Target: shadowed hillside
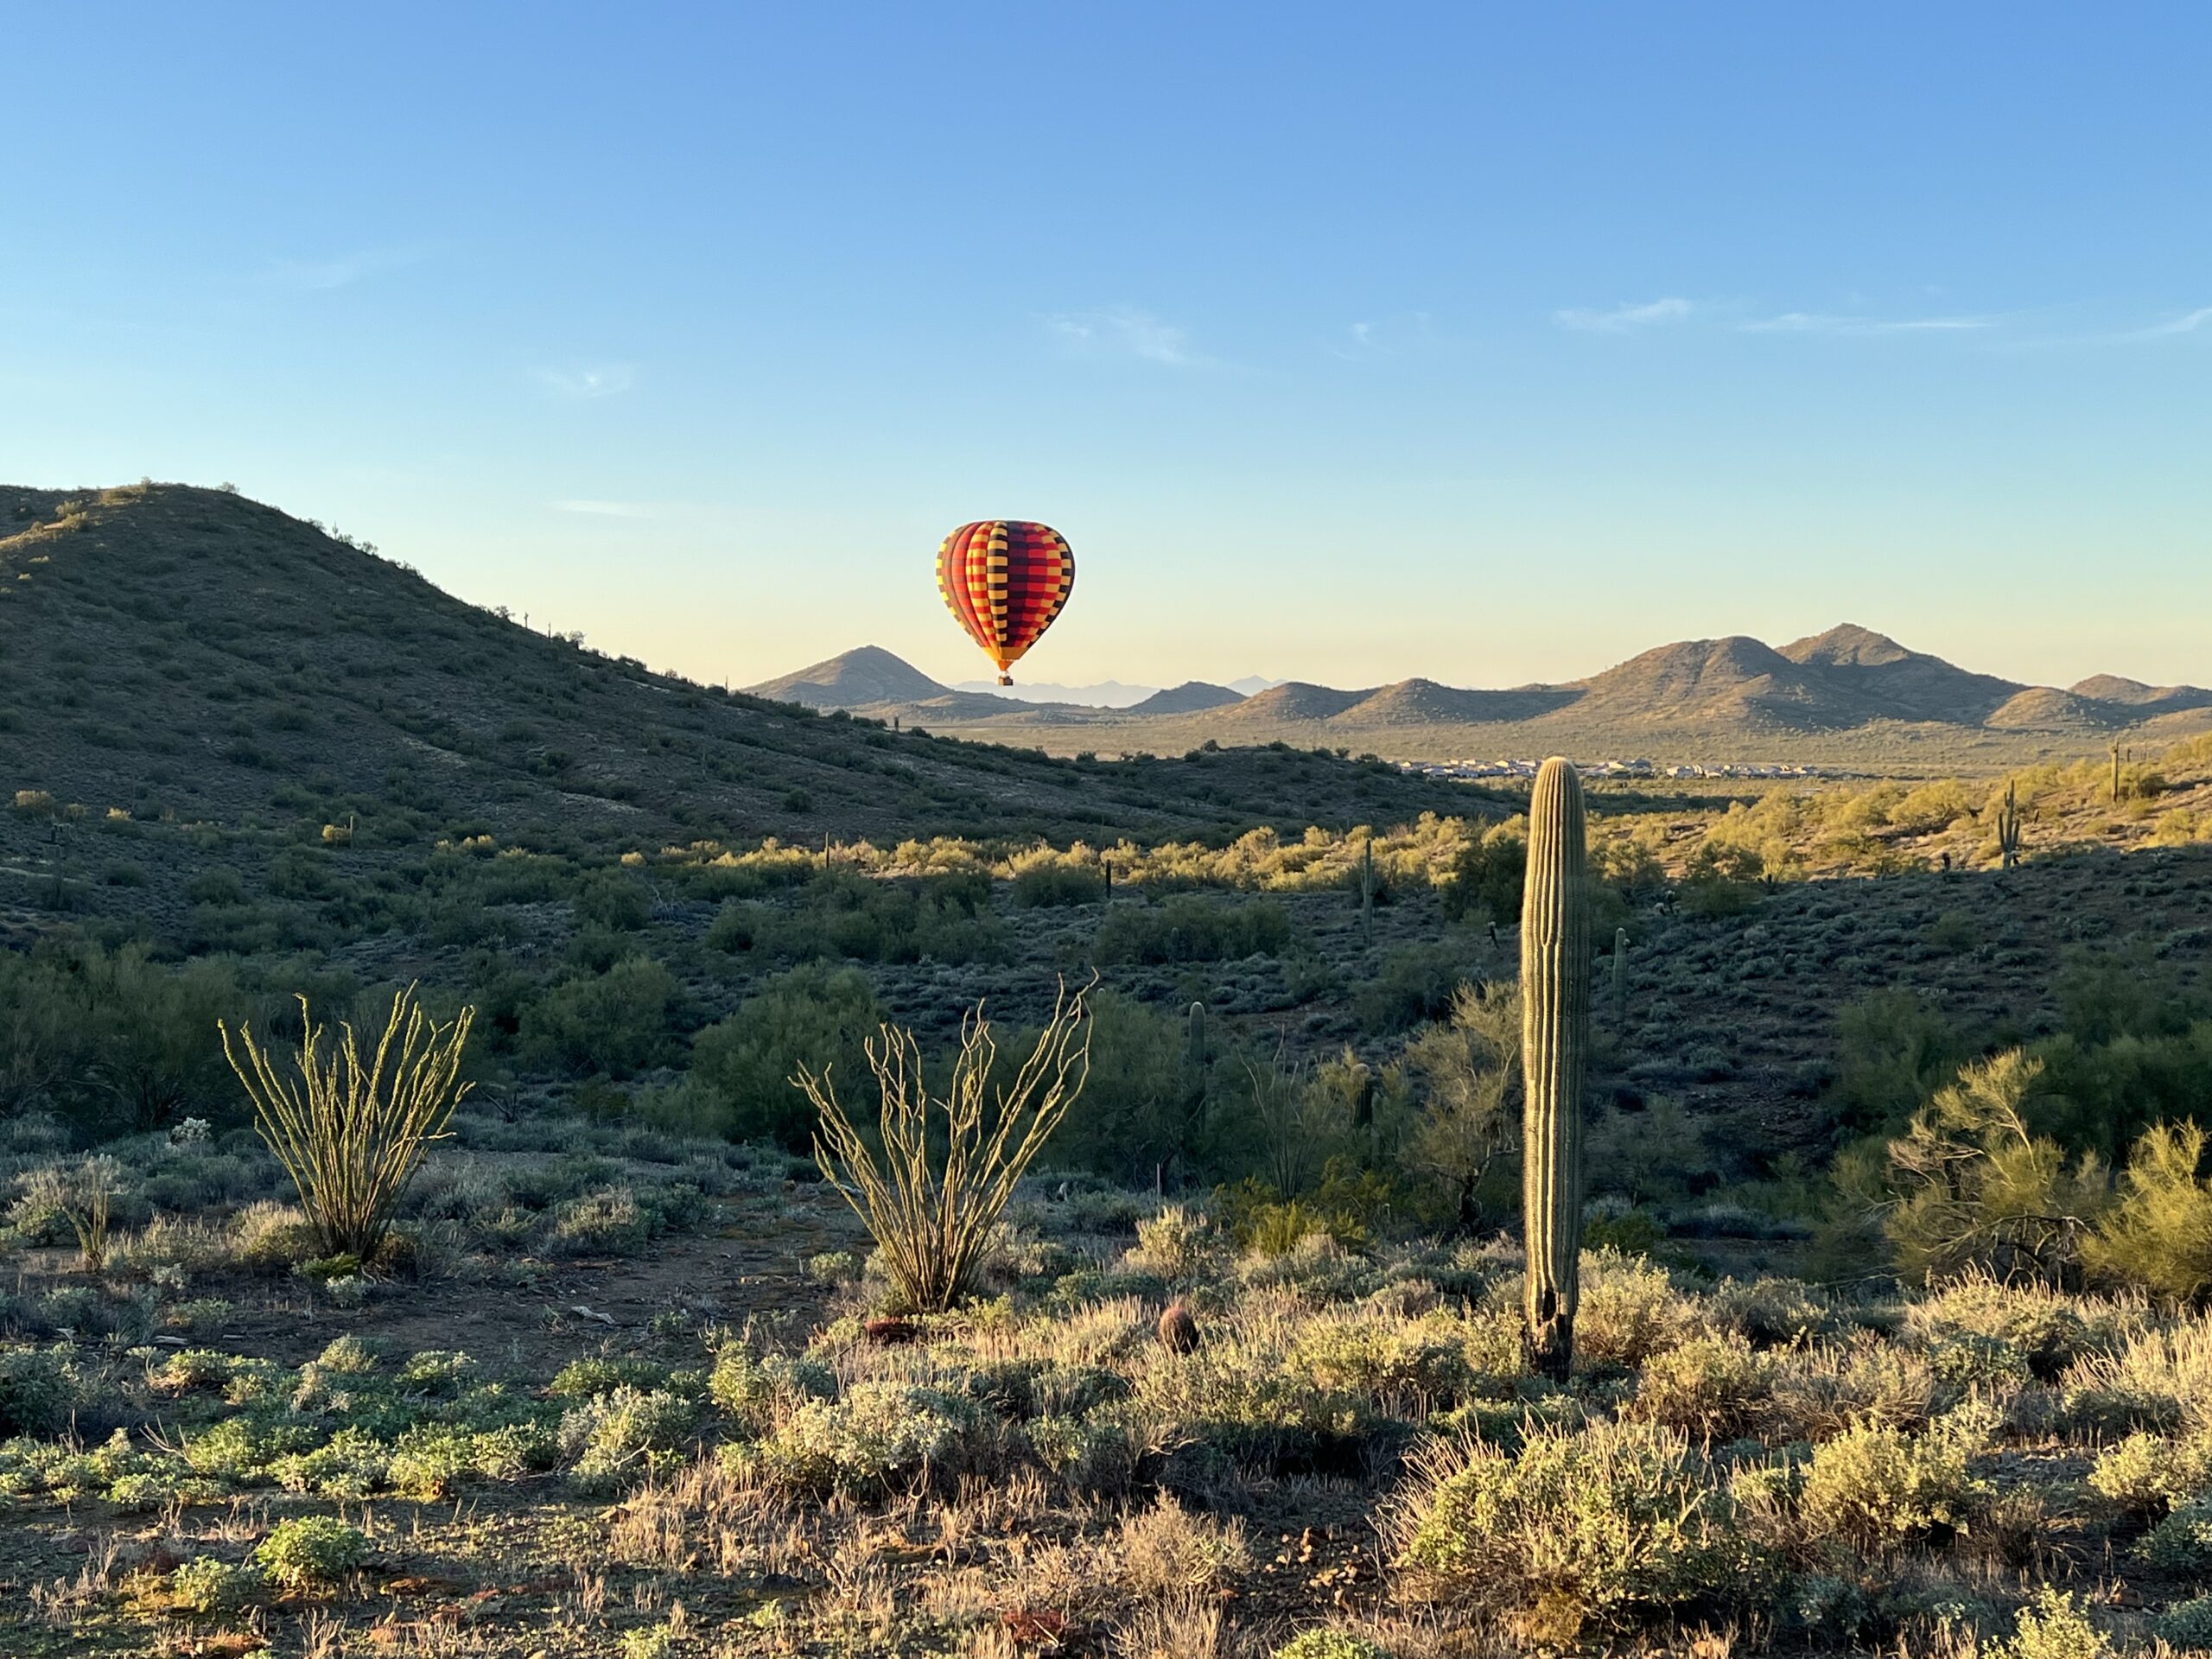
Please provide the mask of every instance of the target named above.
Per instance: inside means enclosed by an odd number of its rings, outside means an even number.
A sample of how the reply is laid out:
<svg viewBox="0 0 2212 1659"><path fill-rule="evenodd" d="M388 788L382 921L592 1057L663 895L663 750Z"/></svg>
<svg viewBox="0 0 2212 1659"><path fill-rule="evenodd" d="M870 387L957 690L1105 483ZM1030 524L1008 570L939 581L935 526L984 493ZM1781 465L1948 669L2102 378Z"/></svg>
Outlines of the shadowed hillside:
<svg viewBox="0 0 2212 1659"><path fill-rule="evenodd" d="M700 686L543 634L444 594L408 568L266 505L219 490L158 485L73 495L22 488L0 489L0 732L5 732L6 787L137 819L214 820L231 826L350 825L362 847L494 830L501 838L580 847L696 839L903 837L940 831L1104 838L1235 832L1258 822L1466 809L1466 791L1315 755L1077 765L1016 749L964 744ZM840 658L848 685L872 672L874 690L938 688L885 652Z"/></svg>

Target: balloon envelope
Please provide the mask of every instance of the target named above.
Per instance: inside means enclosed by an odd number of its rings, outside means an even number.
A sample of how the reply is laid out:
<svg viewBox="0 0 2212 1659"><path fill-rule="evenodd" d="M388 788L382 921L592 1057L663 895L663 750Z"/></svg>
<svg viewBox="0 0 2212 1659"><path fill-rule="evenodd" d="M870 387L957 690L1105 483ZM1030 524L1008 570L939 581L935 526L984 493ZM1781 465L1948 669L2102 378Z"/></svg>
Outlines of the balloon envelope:
<svg viewBox="0 0 2212 1659"><path fill-rule="evenodd" d="M1037 641L1065 604L1072 588L1075 564L1066 539L1048 525L1026 521L994 520L963 524L942 543L937 564L939 589L953 615L998 668L1001 685L1013 683L1006 671Z"/></svg>

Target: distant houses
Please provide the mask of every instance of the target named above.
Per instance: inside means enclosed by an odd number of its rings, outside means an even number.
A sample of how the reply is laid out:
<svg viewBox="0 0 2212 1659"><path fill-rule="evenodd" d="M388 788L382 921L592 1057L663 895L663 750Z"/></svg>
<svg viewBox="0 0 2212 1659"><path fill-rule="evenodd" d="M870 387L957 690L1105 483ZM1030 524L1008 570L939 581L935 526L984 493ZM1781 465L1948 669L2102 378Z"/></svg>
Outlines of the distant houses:
<svg viewBox="0 0 2212 1659"><path fill-rule="evenodd" d="M1681 764L1662 766L1647 758L1577 762L1578 770L1586 778L1637 779L1665 779L1680 780L1737 779L1777 780L1834 778L1847 775L1839 769L1821 766L1758 763ZM1500 779L1534 779L1542 762L1534 759L1480 760L1472 759L1445 761L1398 761L1401 772L1471 782Z"/></svg>

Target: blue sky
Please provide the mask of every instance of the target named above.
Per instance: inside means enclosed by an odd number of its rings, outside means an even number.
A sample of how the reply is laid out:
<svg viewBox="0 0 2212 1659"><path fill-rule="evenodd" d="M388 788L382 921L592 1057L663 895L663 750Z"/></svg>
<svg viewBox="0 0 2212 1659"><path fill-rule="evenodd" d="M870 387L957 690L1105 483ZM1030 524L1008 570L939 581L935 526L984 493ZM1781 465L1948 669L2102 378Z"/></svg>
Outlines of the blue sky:
<svg viewBox="0 0 2212 1659"><path fill-rule="evenodd" d="M57 486L153 477L219 482L368 537L448 588L703 678L745 683L872 640L950 680L982 670L932 591L935 542L964 518L1038 517L1070 536L1080 570L1071 607L1024 666L1038 680L1302 677L1363 684L1416 673L1470 685L1573 677L1667 639L1745 632L1778 641L1849 618L1985 670L2061 683L2095 671L2212 682L2212 10L2197 5L973 6L17 7L0 178L0 478Z"/></svg>

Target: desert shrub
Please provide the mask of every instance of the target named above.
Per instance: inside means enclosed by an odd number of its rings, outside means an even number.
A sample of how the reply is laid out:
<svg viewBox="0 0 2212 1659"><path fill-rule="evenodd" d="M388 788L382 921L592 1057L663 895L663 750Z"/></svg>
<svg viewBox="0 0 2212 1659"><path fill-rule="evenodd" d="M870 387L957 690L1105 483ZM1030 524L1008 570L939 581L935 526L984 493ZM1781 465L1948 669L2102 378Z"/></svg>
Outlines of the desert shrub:
<svg viewBox="0 0 2212 1659"><path fill-rule="evenodd" d="M1946 1536L1967 1528L1988 1504L1992 1491L1969 1471L1969 1460L1986 1447L1995 1414L1984 1406L1968 1405L1940 1420L1924 1434L1912 1435L1886 1425L1862 1421L1816 1447L1804 1477L1799 1514L1808 1537L1834 1538L1867 1550L1892 1548L1934 1535Z"/></svg>
<svg viewBox="0 0 2212 1659"><path fill-rule="evenodd" d="M48 1109L83 1139L156 1128L188 1113L214 1119L235 1116L235 1091L218 1046L209 1039L219 1017L233 1012L244 998L232 967L210 959L175 969L155 963L143 943L109 951L98 945L59 938L43 943L29 954L0 953L0 1007L10 1011L6 1042L0 1045L0 1115Z"/></svg>
<svg viewBox="0 0 2212 1659"><path fill-rule="evenodd" d="M2092 1160L2072 1166L2059 1144L2031 1132L2029 1100L2041 1074L2041 1063L2016 1048L1965 1067L1910 1119L1904 1134L1889 1142L1890 1192L1881 1223L1902 1270L1931 1278L1979 1268L2002 1278L2021 1275L2056 1282L2071 1272L2083 1235L2104 1199L2103 1170Z"/></svg>
<svg viewBox="0 0 2212 1659"><path fill-rule="evenodd" d="M2133 1147L2113 1205L2096 1220L2094 1232L2082 1243L2082 1259L2091 1274L2106 1281L2139 1288L2172 1305L2199 1304L2212 1287L2212 1186L2201 1179L2207 1135L2193 1122L2152 1126Z"/></svg>
<svg viewBox="0 0 2212 1659"><path fill-rule="evenodd" d="M242 1267L264 1272L286 1270L315 1255L320 1246L316 1230L301 1209L266 1199L247 1205L232 1220L231 1233L237 1260Z"/></svg>
<svg viewBox="0 0 2212 1659"><path fill-rule="evenodd" d="M1148 1186L1165 1165L1171 1174L1211 1171L1233 1160L1247 1121L1214 1085L1203 1016L1173 1018L1135 998L1103 989L1088 1000L1091 1067L1079 1109L1071 1112L1053 1141L1055 1162Z"/></svg>
<svg viewBox="0 0 2212 1659"><path fill-rule="evenodd" d="M1227 1264L1224 1236L1206 1215L1176 1204L1137 1224L1137 1246L1125 1255L1125 1262L1137 1271L1151 1273L1169 1282L1217 1274Z"/></svg>
<svg viewBox="0 0 2212 1659"><path fill-rule="evenodd" d="M219 868L204 871L188 882L185 891L188 899L196 905L218 907L239 906L245 902L246 894L243 881L234 870Z"/></svg>
<svg viewBox="0 0 2212 1659"><path fill-rule="evenodd" d="M996 1070L997 1049L981 1006L963 1020L960 1048L942 1096L929 1094L918 1043L911 1032L887 1027L867 1052L880 1096L880 1152L855 1128L828 1077L802 1067L798 1079L818 1115L817 1156L825 1177L869 1229L899 1298L916 1311L944 1312L975 1291L995 1230L1016 1185L1083 1090L1089 1066L1089 1025L1082 991L1070 998L1063 989L1032 1051L1010 1079Z"/></svg>
<svg viewBox="0 0 2212 1659"><path fill-rule="evenodd" d="M578 923L616 931L632 931L644 928L651 919L652 898L650 889L638 878L607 870L588 879L575 896L574 909Z"/></svg>
<svg viewBox="0 0 2212 1659"><path fill-rule="evenodd" d="M395 1210L434 1141L442 1137L456 1105L472 1086L460 1077L461 1061L475 1011L465 1007L452 1022L441 1026L426 1017L411 986L393 996L381 1035L365 1053L350 1023L342 1023L334 1052L325 1052L323 1029L314 1025L306 997L299 999L303 1035L291 1069L283 1070L244 1024L234 1042L227 1026L219 1026L223 1050L255 1106L257 1128L296 1185L301 1206L325 1252L368 1260L385 1241Z"/></svg>
<svg viewBox="0 0 2212 1659"><path fill-rule="evenodd" d="M734 902L725 906L709 932L709 946L734 954L758 954L788 962L840 957L881 963L958 963L1004 960L1007 951L1002 931L988 914L990 880L980 872L964 872L912 880L874 879L842 871L811 881L791 906Z"/></svg>
<svg viewBox="0 0 2212 1659"><path fill-rule="evenodd" d="M1332 1629L1314 1629L1304 1631L1274 1650L1272 1659L1392 1659L1389 1651L1376 1643L1353 1632Z"/></svg>
<svg viewBox="0 0 2212 1659"><path fill-rule="evenodd" d="M835 1373L817 1361L776 1354L760 1357L741 1344L729 1344L718 1350L708 1384L713 1402L749 1432L766 1433L780 1418L809 1400L833 1401L838 1389Z"/></svg>
<svg viewBox="0 0 2212 1659"><path fill-rule="evenodd" d="M2212 1427L2212 1323L2200 1314L2171 1324L2136 1330L2110 1348L2086 1353L2069 1365L2058 1382L2065 1415L2075 1430L2101 1433L2145 1429L2164 1433L2184 1427L2193 1430Z"/></svg>
<svg viewBox="0 0 2212 1659"><path fill-rule="evenodd" d="M1407 945L1393 950L1384 957L1374 977L1354 994L1352 1012L1363 1030L1383 1035L1406 1030L1423 1022L1445 1018L1450 1014L1457 989L1468 976L1465 952L1451 943Z"/></svg>
<svg viewBox="0 0 2212 1659"><path fill-rule="evenodd" d="M17 1212L50 1211L61 1216L76 1239L80 1266L96 1275L106 1267L113 1205L123 1183L123 1167L112 1156L80 1157L63 1164L41 1166L26 1176Z"/></svg>
<svg viewBox="0 0 2212 1659"><path fill-rule="evenodd" d="M1755 906L1761 896L1761 881L1774 872L1760 853L1715 839L1721 828L1718 826L1691 855L1678 889L1678 902L1686 915L1716 919L1741 914Z"/></svg>
<svg viewBox="0 0 2212 1659"><path fill-rule="evenodd" d="M547 1243L554 1253L570 1255L633 1254L644 1249L654 1230L633 1189L626 1185L599 1187L563 1203L557 1212Z"/></svg>
<svg viewBox="0 0 2212 1659"><path fill-rule="evenodd" d="M1829 1329L1836 1315L1825 1300L1797 1280L1764 1275L1748 1283L1726 1279L1707 1298L1707 1314L1719 1325L1742 1335L1755 1350L1799 1344Z"/></svg>
<svg viewBox="0 0 2212 1659"><path fill-rule="evenodd" d="M174 1571L169 1586L172 1599L180 1610L206 1617L236 1612L251 1601L264 1583L264 1575L251 1567L229 1563L212 1556L201 1556L181 1564Z"/></svg>
<svg viewBox="0 0 2212 1659"><path fill-rule="evenodd" d="M1861 1423L1912 1428L1928 1422L1944 1394L1928 1358L1862 1330L1842 1341L1777 1354L1770 1374L1776 1428L1787 1438L1821 1440Z"/></svg>
<svg viewBox="0 0 2212 1659"><path fill-rule="evenodd" d="M1018 863L1010 885L1011 899L1019 908L1080 906L1103 899L1108 889L1103 870L1096 866L1056 860Z"/></svg>
<svg viewBox="0 0 2212 1659"><path fill-rule="evenodd" d="M689 1401L668 1390L620 1388L574 1406L562 1417L557 1439L563 1454L573 1459L572 1473L578 1485L587 1491L607 1492L645 1474L664 1473L684 1460L683 1450L696 1421L696 1408Z"/></svg>
<svg viewBox="0 0 2212 1659"><path fill-rule="evenodd" d="M1929 1351L1965 1339L2017 1357L2018 1370L2044 1381L2056 1381L2073 1359L2101 1338L2087 1314L2094 1312L2108 1325L2120 1311L2115 1305L2069 1295L2039 1284L2001 1281L1984 1273L1967 1273L1906 1306L1904 1330Z"/></svg>
<svg viewBox="0 0 2212 1659"><path fill-rule="evenodd" d="M1401 1519L1403 1559L1446 1596L1519 1617L1535 1639L1568 1643L1590 1628L1621 1628L1695 1606L1733 1602L1752 1592L1766 1565L1736 1524L1731 1500L1704 1459L1678 1433L1649 1425L1599 1423L1580 1432L1539 1428L1512 1455L1479 1440L1427 1453Z"/></svg>
<svg viewBox="0 0 2212 1659"><path fill-rule="evenodd" d="M1642 1368L1631 1406L1634 1415L1709 1443L1733 1440L1749 1433L1769 1395L1769 1366L1744 1338L1732 1335L1695 1338L1649 1358Z"/></svg>
<svg viewBox="0 0 2212 1659"><path fill-rule="evenodd" d="M1122 1587L1140 1595L1161 1596L1211 1590L1249 1564L1242 1522L1233 1518L1225 1522L1185 1510L1164 1491L1150 1508L1136 1511L1120 1522L1110 1550Z"/></svg>
<svg viewBox="0 0 2212 1659"><path fill-rule="evenodd" d="M1527 861L1526 837L1516 830L1500 824L1465 845L1453 861L1451 880L1441 889L1442 906L1447 918L1504 926L1517 923L1521 912Z"/></svg>
<svg viewBox="0 0 2212 1659"><path fill-rule="evenodd" d="M1102 963L1131 963L1150 964L1238 960L1255 955L1279 955L1290 943L1289 919L1281 906L1271 900L1236 900L1174 895L1157 903L1121 905L1108 912L1094 939L1095 959Z"/></svg>
<svg viewBox="0 0 2212 1659"><path fill-rule="evenodd" d="M553 987L527 1009L521 1021L520 1039L524 1054L532 1061L579 1076L629 1077L665 1059L671 1044L671 1021L680 992L674 976L660 963L643 956L629 956L613 963L604 972L579 974Z"/></svg>
<svg viewBox="0 0 2212 1659"><path fill-rule="evenodd" d="M1580 1305L1575 1319L1577 1352L1590 1360L1634 1367L1687 1339L1699 1328L1702 1316L1694 1299L1676 1286L1667 1271L1646 1258L1607 1249L1585 1253L1580 1268Z"/></svg>
<svg viewBox="0 0 2212 1659"><path fill-rule="evenodd" d="M2177 1441L2139 1433L2132 1434L2101 1452L2087 1478L2087 1484L2126 1520L2139 1522L2155 1519L2177 1503L2212 1489L2212 1437L2196 1433Z"/></svg>
<svg viewBox="0 0 2212 1659"><path fill-rule="evenodd" d="M72 1351L67 1346L42 1349L16 1344L0 1345L0 1439L19 1434L42 1437L56 1434L66 1426L79 1398L79 1379L72 1363Z"/></svg>
<svg viewBox="0 0 2212 1659"><path fill-rule="evenodd" d="M1837 1074L1830 1097L1843 1123L1858 1130L1883 1131L1903 1122L1965 1058L1958 1036L1932 1002L1916 991L1891 988L1872 992L1846 1004L1837 1019Z"/></svg>
<svg viewBox="0 0 2212 1659"><path fill-rule="evenodd" d="M797 1490L819 1493L879 1491L929 1472L952 1478L982 1465L991 1441L983 1414L974 1402L937 1389L882 1380L854 1384L838 1399L804 1398L758 1444L758 1460L775 1479Z"/></svg>
<svg viewBox="0 0 2212 1659"><path fill-rule="evenodd" d="M2030 1602L2017 1613L2014 1637L1989 1645L1990 1659L2108 1659L2113 1649L2110 1638L2096 1630L2069 1593L2046 1584L2037 1588Z"/></svg>
<svg viewBox="0 0 2212 1659"><path fill-rule="evenodd" d="M275 1584L286 1590L300 1591L331 1588L367 1561L369 1541L361 1531L331 1516L310 1516L279 1520L253 1552L252 1560Z"/></svg>
<svg viewBox="0 0 2212 1659"><path fill-rule="evenodd" d="M1080 1492L1107 1495L1127 1490L1137 1472L1140 1449L1127 1427L1102 1418L1079 1418L1048 1413L1031 1420L1023 1428L1032 1452L1040 1465Z"/></svg>
<svg viewBox="0 0 2212 1659"><path fill-rule="evenodd" d="M865 1040L880 1027L883 1014L867 977L856 969L805 964L767 982L729 1016L698 1033L692 1043L690 1069L677 1094L693 1126L741 1139L769 1139L796 1151L811 1144L815 1111L791 1080L803 1068L823 1075L856 1076L866 1070Z"/></svg>
<svg viewBox="0 0 2212 1659"><path fill-rule="evenodd" d="M2170 1607L2156 1621L2153 1627L2155 1636L2171 1647L2186 1651L2212 1651L2212 1596L2199 1596Z"/></svg>
<svg viewBox="0 0 2212 1659"><path fill-rule="evenodd" d="M1485 1203L1510 1202L1502 1194L1491 1194L1486 1185L1510 1144L1519 1107L1521 1004L1516 984L1456 985L1448 1017L1418 1033L1406 1045L1404 1065L1417 1082L1421 1109L1403 1156L1413 1169L1444 1183L1450 1194L1453 1220L1460 1230L1472 1234L1486 1221Z"/></svg>

